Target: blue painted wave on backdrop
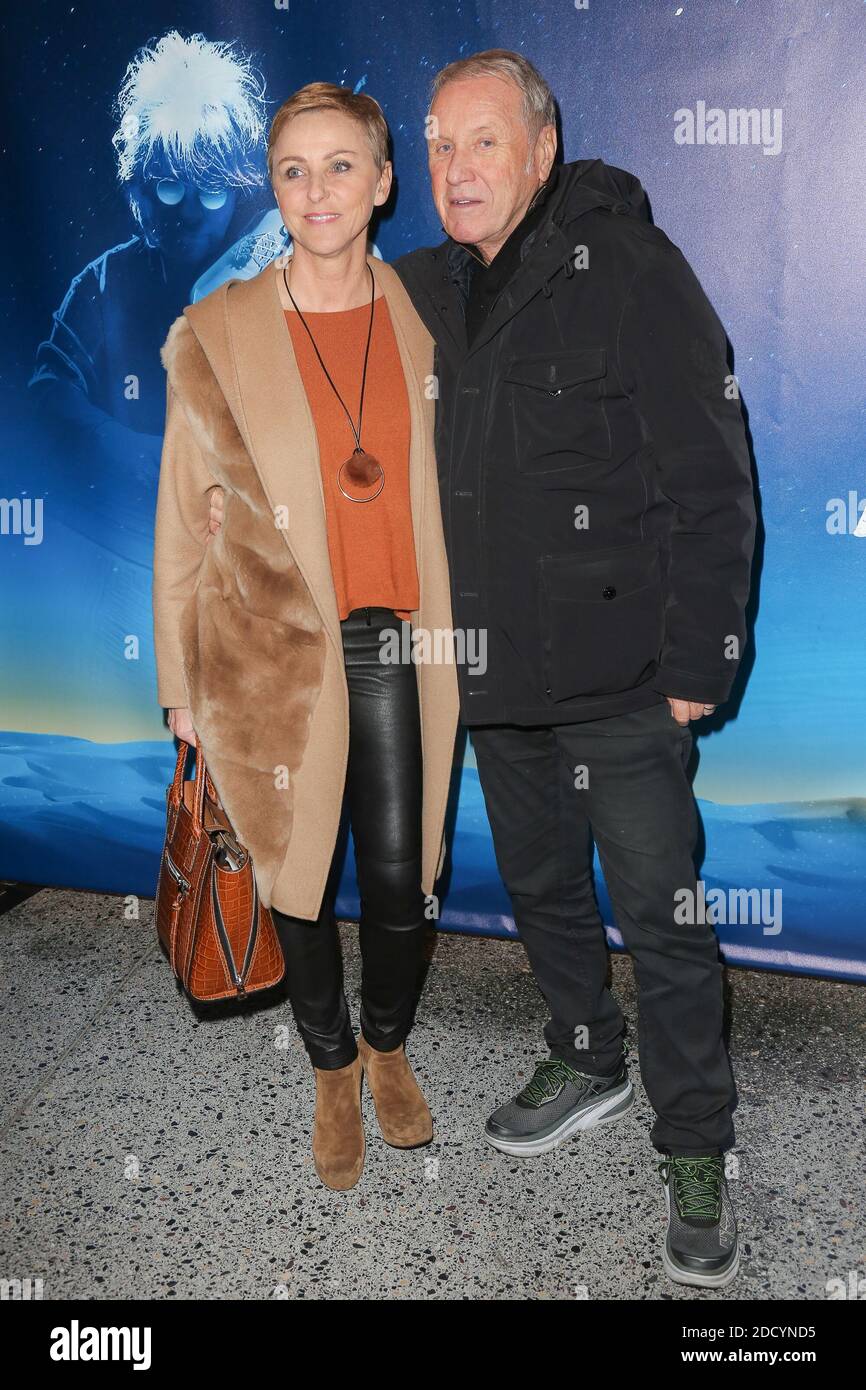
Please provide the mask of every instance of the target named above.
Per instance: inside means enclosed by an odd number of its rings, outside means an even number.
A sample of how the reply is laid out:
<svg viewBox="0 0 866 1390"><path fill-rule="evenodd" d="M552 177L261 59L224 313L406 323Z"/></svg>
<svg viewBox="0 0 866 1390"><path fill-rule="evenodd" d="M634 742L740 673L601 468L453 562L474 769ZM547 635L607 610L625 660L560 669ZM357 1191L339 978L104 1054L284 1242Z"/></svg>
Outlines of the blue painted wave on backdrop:
<svg viewBox="0 0 866 1390"><path fill-rule="evenodd" d="M164 831L165 791L174 770L174 747L164 740L103 744L63 735L0 732L0 822L5 826L0 854L0 875L22 881L149 897L154 896ZM866 799L844 798L823 801L737 806L698 800L708 852L700 875L707 888L736 893L744 887L782 894L781 930L755 923L718 925L718 934L727 962L855 980L866 976L862 955L863 887L866 880ZM439 921L440 929L506 936L515 935L509 902L497 873L487 818L476 770L466 765L460 781L453 849ZM337 899L338 916L356 917L358 902L352 854L347 853ZM613 923L611 906L597 865L599 904L605 924ZM619 933L608 925L610 944L621 945Z"/></svg>

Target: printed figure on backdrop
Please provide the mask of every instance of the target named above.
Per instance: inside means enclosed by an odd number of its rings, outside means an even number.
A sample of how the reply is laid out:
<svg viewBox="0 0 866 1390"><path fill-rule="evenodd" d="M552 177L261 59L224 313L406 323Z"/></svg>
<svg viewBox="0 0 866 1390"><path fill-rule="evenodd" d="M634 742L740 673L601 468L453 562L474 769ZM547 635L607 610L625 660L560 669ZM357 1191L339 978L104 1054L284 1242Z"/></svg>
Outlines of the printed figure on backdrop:
<svg viewBox="0 0 866 1390"><path fill-rule="evenodd" d="M117 183L94 180L92 205L97 217L112 203L131 216L128 234L78 269L55 311L50 333L40 343L34 330L35 364L26 390L19 393L16 431L26 442L26 494L40 501L47 540L45 566L58 567L53 602L41 618L40 642L64 673L65 731L90 734L98 724L93 691L99 690L102 708L123 709L141 729L149 714L145 682L131 681L132 661L151 661L149 635L151 624L150 579L154 510L165 414L165 376L159 356L167 322L206 285L232 274L255 274L286 242L279 213L270 205L263 148L266 131L265 84L237 44L211 42L199 33L186 39L173 30L139 50L128 67L114 102ZM23 679L41 680L41 657L36 650L22 654ZM98 219L80 230L80 244L97 246L104 233Z"/></svg>
<svg viewBox="0 0 866 1390"><path fill-rule="evenodd" d="M267 183L262 151L266 127L264 81L236 44L210 41L200 34L185 38L174 29L136 54L123 79L113 108L118 122L113 137L118 183L134 223L134 235L94 258L75 275L53 317L51 332L38 348L30 387L39 392L41 406L63 423L67 445L70 426L89 434L112 421L130 431L159 437L164 420L165 386L159 355L165 324L180 308L231 275L254 274L286 245L278 214L266 205ZM112 432L119 467L124 466L123 434Z"/></svg>

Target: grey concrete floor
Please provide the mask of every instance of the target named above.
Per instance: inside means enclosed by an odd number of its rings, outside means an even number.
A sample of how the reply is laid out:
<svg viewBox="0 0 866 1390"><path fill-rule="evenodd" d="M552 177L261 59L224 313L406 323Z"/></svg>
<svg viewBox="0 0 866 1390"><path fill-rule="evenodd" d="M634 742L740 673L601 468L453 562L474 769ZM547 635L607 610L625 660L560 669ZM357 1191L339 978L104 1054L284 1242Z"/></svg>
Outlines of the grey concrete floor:
<svg viewBox="0 0 866 1390"><path fill-rule="evenodd" d="M254 1012L200 1022L178 990L155 940L152 902L53 890L40 892L0 916L5 1059L0 1142L2 1278L42 1278L45 1299L530 1299L827 1300L829 1280L864 1276L863 1089L866 1015L862 988L837 982L730 970L731 1052L740 1095L732 1192L741 1232L742 1272L730 1289L711 1294L671 1284L660 1267L665 1205L648 1138L651 1115L638 1075L634 979L628 959L613 958L613 985L629 1021L637 1104L623 1122L583 1134L542 1159L512 1160L489 1149L479 1134L486 1114L525 1081L543 1051L544 1006L518 943L444 935L438 937L408 1051L435 1114L434 1144L410 1153L391 1149L380 1139L369 1094L364 1101L368 1148L362 1181L348 1194L331 1193L318 1183L309 1150L314 1083L285 1000ZM343 927L347 988L357 1018L358 951L354 927Z"/></svg>

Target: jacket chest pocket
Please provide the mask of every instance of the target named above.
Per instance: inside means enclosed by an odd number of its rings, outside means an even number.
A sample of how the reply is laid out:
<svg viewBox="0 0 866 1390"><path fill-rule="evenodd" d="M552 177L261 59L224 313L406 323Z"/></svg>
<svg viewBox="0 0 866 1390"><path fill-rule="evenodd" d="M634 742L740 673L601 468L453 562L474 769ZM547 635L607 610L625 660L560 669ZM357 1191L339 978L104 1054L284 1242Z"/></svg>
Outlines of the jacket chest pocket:
<svg viewBox="0 0 866 1390"><path fill-rule="evenodd" d="M652 539L634 545L578 554L542 556L539 560L539 589L540 617L547 691L554 701L577 697L617 693L635 688L651 675L658 660L664 636L665 606L658 543Z"/></svg>
<svg viewBox="0 0 866 1390"><path fill-rule="evenodd" d="M605 460L611 457L611 440L603 393L606 370L606 352L604 348L585 348L561 353L534 354L514 359L506 370L505 379L512 424L517 470L534 475L579 467L594 459Z"/></svg>

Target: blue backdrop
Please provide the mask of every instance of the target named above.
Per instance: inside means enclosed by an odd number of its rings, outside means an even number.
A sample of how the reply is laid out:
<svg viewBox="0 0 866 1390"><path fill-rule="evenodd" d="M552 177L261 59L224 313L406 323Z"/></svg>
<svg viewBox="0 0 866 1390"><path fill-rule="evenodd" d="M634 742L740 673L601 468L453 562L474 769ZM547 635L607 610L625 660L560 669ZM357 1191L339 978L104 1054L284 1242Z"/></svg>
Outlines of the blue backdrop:
<svg viewBox="0 0 866 1390"><path fill-rule="evenodd" d="M859 978L866 973L862 901L866 848L864 570L866 555L864 412L866 285L862 271L865 6L858 0L742 0L441 3L383 0L371 5L298 0L266 6L248 0L64 7L38 0L3 17L5 131L4 295L0 359L2 398L0 816L0 876L148 896L155 888L173 746L156 701L150 614L151 542L166 392L157 351L174 316L226 277L253 274L278 248L278 220L262 153L270 116L294 88L318 78L369 91L383 104L393 136L398 196L375 234L383 258L442 239L427 187L424 133L427 87L434 71L455 57L495 45L521 49L544 71L560 101L565 158L599 156L640 176L650 196L654 218L691 261L731 338L760 481L761 533L752 640L733 699L700 731L696 785L704 832L701 878L717 897L718 932L728 961ZM471 749L464 745L441 927L504 934L514 930L498 877ZM140 190L150 144L167 135L202 182L231 183L231 197L192 230ZM203 116L179 60L175 28L186 41L195 34L220 100ZM358 902L348 853L337 909L350 916ZM600 879L600 905L618 943Z"/></svg>

